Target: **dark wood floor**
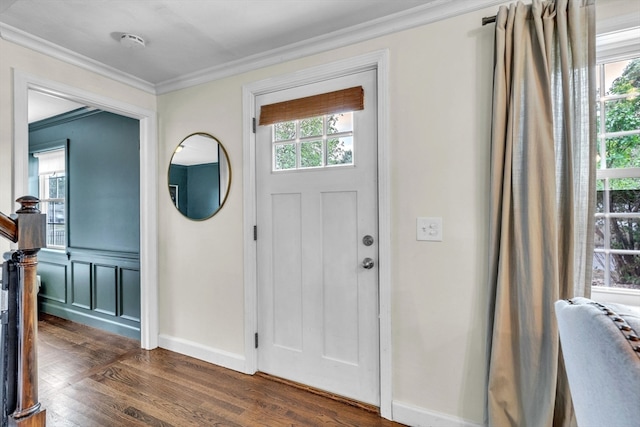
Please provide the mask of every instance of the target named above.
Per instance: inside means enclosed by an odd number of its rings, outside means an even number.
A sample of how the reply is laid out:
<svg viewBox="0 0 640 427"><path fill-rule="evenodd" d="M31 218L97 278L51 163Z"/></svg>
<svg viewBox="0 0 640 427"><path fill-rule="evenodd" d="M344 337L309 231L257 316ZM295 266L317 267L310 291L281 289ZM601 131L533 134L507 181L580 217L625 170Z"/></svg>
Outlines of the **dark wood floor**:
<svg viewBox="0 0 640 427"><path fill-rule="evenodd" d="M298 426L401 426L366 410L259 376L245 375L162 349L147 351L140 349L137 341L111 334L44 314L39 321L39 348L40 400L47 413L47 427L142 426Z"/></svg>

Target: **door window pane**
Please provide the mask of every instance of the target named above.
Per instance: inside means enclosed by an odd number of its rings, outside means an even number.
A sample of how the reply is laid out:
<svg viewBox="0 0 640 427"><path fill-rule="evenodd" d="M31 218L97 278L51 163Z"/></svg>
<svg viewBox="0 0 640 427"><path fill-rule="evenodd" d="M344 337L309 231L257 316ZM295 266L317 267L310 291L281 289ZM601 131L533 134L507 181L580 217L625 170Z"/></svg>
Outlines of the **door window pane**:
<svg viewBox="0 0 640 427"><path fill-rule="evenodd" d="M322 149L322 140L318 140L316 141L302 142L300 147L301 155L301 167L305 168L308 167L318 167L322 166L323 162Z"/></svg>
<svg viewBox="0 0 640 427"><path fill-rule="evenodd" d="M327 134L332 134L345 132L349 132L353 131L353 112L349 112L345 113L341 113L328 116L327 121Z"/></svg>
<svg viewBox="0 0 640 427"><path fill-rule="evenodd" d="M300 137L302 138L314 136L323 136L323 117L321 116L319 117L311 118L300 120Z"/></svg>
<svg viewBox="0 0 640 427"><path fill-rule="evenodd" d="M273 141L284 141L291 140L295 139L296 135L296 124L294 120L289 122L277 123L273 125Z"/></svg>
<svg viewBox="0 0 640 427"><path fill-rule="evenodd" d="M343 137L341 138L330 139L328 142L328 148L327 163L330 165L334 165L353 164L353 137Z"/></svg>
<svg viewBox="0 0 640 427"><path fill-rule="evenodd" d="M276 144L274 151L275 159L275 163L274 168L277 170L296 169L296 144Z"/></svg>

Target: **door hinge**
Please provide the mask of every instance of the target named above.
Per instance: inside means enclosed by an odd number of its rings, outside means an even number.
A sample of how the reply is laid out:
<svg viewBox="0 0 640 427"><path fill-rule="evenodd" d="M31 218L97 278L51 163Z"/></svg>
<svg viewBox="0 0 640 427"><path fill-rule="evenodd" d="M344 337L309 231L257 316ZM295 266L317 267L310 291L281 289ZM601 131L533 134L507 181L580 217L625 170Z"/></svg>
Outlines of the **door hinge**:
<svg viewBox="0 0 640 427"><path fill-rule="evenodd" d="M258 333L256 332L254 336L254 341L255 347L257 350L258 346Z"/></svg>
<svg viewBox="0 0 640 427"><path fill-rule="evenodd" d="M256 118L254 118L256 117L252 118L252 130L255 135L256 131Z"/></svg>
<svg viewBox="0 0 640 427"><path fill-rule="evenodd" d="M253 240L256 241L257 241L257 225L254 225L253 228Z"/></svg>

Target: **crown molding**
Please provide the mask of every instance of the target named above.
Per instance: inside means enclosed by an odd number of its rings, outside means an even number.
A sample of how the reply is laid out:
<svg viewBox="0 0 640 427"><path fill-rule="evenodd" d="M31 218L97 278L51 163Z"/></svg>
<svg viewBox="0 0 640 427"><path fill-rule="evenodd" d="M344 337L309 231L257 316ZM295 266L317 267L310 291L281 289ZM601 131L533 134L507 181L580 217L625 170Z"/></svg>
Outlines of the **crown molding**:
<svg viewBox="0 0 640 427"><path fill-rule="evenodd" d="M505 0L474 0L473 2L456 0L436 0L427 4L401 12L317 37L292 44L217 66L208 68L157 84L156 89L158 95L266 67L339 48L420 26L484 8L505 3Z"/></svg>
<svg viewBox="0 0 640 427"><path fill-rule="evenodd" d="M616 60L622 60L636 56L640 50L640 25L626 30L614 31L597 35L596 40L596 55L598 63L610 62Z"/></svg>
<svg viewBox="0 0 640 427"><path fill-rule="evenodd" d="M0 38L18 45L35 51L51 57L76 66L144 91L150 93L155 94L155 86L151 83L139 78L72 51L8 25L0 23Z"/></svg>
<svg viewBox="0 0 640 427"><path fill-rule="evenodd" d="M158 95L182 89L284 62L320 53L427 24L488 7L504 4L506 0L476 0L472 1L450 0L435 0L424 5L351 27L299 42L234 61L205 69L162 82L154 84L52 43L0 22L0 37L8 41L41 53L152 94Z"/></svg>
<svg viewBox="0 0 640 427"><path fill-rule="evenodd" d="M596 34L599 36L604 34L627 30L630 28L639 27L639 21L638 19L640 15L639 13L632 14L622 15L606 19L596 19Z"/></svg>

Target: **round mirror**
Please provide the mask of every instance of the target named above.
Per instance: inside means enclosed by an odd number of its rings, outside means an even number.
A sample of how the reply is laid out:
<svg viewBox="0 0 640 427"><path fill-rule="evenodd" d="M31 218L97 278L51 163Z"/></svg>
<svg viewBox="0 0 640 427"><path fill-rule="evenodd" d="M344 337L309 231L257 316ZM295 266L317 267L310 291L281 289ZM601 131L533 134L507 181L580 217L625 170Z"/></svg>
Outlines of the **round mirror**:
<svg viewBox="0 0 640 427"><path fill-rule="evenodd" d="M172 156L169 168L169 191L171 199L176 208L185 216L194 220L202 220L210 218L220 210L226 199L229 191L231 179L231 171L227 153L222 144L214 137L208 134L199 132L187 136L178 146Z"/></svg>

